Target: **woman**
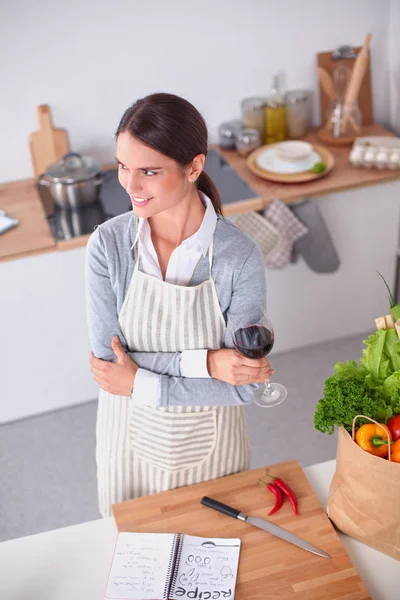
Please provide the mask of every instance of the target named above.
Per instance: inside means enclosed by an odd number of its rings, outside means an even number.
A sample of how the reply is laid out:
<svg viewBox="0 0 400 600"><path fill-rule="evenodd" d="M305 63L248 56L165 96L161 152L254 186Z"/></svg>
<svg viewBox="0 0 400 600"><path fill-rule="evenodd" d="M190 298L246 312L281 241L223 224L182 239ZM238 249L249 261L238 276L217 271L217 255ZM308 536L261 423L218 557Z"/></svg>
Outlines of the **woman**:
<svg viewBox="0 0 400 600"><path fill-rule="evenodd" d="M244 405L252 401L255 388L271 376L269 359L249 360L233 349L230 320L243 325L258 320L266 304L265 271L261 252L241 231L222 218L220 199L212 182L203 170L207 149L207 129L202 116L189 102L172 94L154 94L138 101L124 113L116 134L119 181L130 196L133 210L101 224L90 237L87 250L87 305L91 347L91 371L100 388L98 409L96 454L100 511L103 516L110 516L112 503L246 470L249 465L249 445Z"/></svg>

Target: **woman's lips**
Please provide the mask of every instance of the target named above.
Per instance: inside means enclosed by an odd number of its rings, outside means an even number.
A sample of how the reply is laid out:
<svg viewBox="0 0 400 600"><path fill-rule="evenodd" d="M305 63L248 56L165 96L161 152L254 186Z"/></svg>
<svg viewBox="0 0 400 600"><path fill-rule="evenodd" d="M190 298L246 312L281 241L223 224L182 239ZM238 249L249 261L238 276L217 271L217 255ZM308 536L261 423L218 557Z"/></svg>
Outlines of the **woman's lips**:
<svg viewBox="0 0 400 600"><path fill-rule="evenodd" d="M131 195L132 204L133 202L134 206L141 207L145 206L152 198L152 197L144 199L145 198L133 197Z"/></svg>

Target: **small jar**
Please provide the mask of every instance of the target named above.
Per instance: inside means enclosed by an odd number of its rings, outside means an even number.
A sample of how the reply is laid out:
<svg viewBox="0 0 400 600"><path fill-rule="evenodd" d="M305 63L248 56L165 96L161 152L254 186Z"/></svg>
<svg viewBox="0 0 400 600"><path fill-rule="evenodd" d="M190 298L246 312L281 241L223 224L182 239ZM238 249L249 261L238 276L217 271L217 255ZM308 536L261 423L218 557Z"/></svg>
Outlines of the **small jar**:
<svg viewBox="0 0 400 600"><path fill-rule="evenodd" d="M252 151L260 147L261 143L261 136L259 130L254 128L245 128L238 133L236 141L236 149L239 155L243 157L247 157Z"/></svg>
<svg viewBox="0 0 400 600"><path fill-rule="evenodd" d="M243 99L241 104L243 124L245 128L257 129L260 133L261 138L264 132L265 127L264 118L264 108L266 101L263 97L250 97Z"/></svg>
<svg viewBox="0 0 400 600"><path fill-rule="evenodd" d="M233 120L221 123L218 129L219 139L219 144L222 148L227 149L235 149L236 145L236 137L239 132L243 129L243 124L241 120Z"/></svg>
<svg viewBox="0 0 400 600"><path fill-rule="evenodd" d="M306 135L310 127L312 114L312 91L308 90L294 90L286 92L285 99L287 106L287 127L288 137L294 139L300 138Z"/></svg>

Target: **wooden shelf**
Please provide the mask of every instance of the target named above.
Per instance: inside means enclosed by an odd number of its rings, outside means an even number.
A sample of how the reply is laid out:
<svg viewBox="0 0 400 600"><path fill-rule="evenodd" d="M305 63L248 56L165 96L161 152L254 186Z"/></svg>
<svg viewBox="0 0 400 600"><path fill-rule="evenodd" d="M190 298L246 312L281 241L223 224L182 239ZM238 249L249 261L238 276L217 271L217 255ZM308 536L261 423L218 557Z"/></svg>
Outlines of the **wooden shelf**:
<svg viewBox="0 0 400 600"><path fill-rule="evenodd" d="M246 160L233 151L226 151L217 146L213 146L242 178L255 192L255 198L223 206L225 215L261 210L271 201L276 198L288 203L300 200L306 196L315 197L365 186L391 181L400 178L400 170L383 170L354 168L349 161L350 147L327 146L335 157L335 165L331 173L313 182L297 184L285 184L270 182L253 175L247 167ZM57 250L67 250L86 246L89 235L85 235L65 241L55 241L51 231L39 196L34 186L35 179L0 184L0 208L19 220L18 226L0 236L0 262ZM392 136L394 135L379 124L364 126L360 135L383 135ZM315 130L304 138L306 141L322 145ZM115 168L115 164L103 166L103 169Z"/></svg>
<svg viewBox="0 0 400 600"><path fill-rule="evenodd" d="M335 158L335 165L332 171L326 176L311 182L301 183L277 183L265 180L251 173L246 164L246 159L241 157L233 150L223 150L218 145L214 147L239 175L259 195L257 199L225 206L223 211L226 215L261 209L274 199L278 198L282 201L288 203L294 202L302 199L306 196L314 197L393 180L400 178L400 170L390 170L366 169L353 167L349 160L351 145L346 147L323 144L317 135L317 131L313 131L304 137L304 141L321 145L329 149ZM363 127L360 136L378 135L383 136L393 136L393 134L380 125L374 124Z"/></svg>

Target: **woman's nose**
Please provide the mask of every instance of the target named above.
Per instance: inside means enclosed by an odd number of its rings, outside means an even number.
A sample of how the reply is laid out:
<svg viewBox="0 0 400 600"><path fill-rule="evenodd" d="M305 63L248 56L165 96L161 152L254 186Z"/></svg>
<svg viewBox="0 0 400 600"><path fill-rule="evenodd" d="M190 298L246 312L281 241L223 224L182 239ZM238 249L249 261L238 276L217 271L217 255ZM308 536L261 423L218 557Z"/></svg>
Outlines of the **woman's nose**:
<svg viewBox="0 0 400 600"><path fill-rule="evenodd" d="M140 176L136 174L130 172L126 188L126 190L130 196L137 196L139 192L143 189L142 186L140 182Z"/></svg>

